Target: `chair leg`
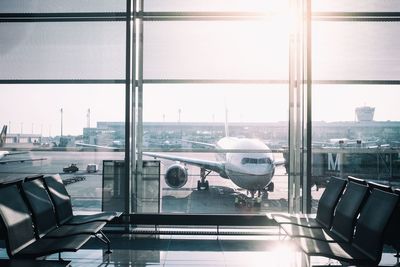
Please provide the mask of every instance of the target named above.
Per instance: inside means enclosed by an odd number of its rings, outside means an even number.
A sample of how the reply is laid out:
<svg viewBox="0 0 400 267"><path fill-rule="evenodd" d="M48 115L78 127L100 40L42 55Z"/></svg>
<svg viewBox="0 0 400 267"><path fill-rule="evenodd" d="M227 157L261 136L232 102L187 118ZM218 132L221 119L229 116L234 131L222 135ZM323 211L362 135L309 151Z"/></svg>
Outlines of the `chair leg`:
<svg viewBox="0 0 400 267"><path fill-rule="evenodd" d="M110 248L110 243L111 243L110 241L104 233L100 230L98 234L102 235L100 236L96 234L95 237L98 239L102 242L106 244L107 244L107 249L106 254L111 254L112 252Z"/></svg>
<svg viewBox="0 0 400 267"><path fill-rule="evenodd" d="M281 226L279 225L278 227L279 231L278 240L281 240Z"/></svg>
<svg viewBox="0 0 400 267"><path fill-rule="evenodd" d="M301 262L301 266L304 267L310 267L311 265L311 260L310 256L305 253L301 252L300 254Z"/></svg>
<svg viewBox="0 0 400 267"><path fill-rule="evenodd" d="M396 250L396 254L395 252L394 257L396 257L398 260L400 257L400 251Z"/></svg>

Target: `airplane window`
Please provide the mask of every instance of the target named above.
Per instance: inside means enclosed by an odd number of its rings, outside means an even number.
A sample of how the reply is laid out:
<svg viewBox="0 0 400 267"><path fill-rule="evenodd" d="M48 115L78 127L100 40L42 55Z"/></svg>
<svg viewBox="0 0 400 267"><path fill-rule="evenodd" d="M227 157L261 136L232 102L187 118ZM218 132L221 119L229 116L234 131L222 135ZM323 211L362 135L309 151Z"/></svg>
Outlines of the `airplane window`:
<svg viewBox="0 0 400 267"><path fill-rule="evenodd" d="M269 158L259 158L258 160L258 164L271 164L272 162L273 161Z"/></svg>
<svg viewBox="0 0 400 267"><path fill-rule="evenodd" d="M258 159L258 164L266 164L267 162L267 158L262 158Z"/></svg>
<svg viewBox="0 0 400 267"><path fill-rule="evenodd" d="M257 164L257 159L251 158L249 161L249 163L253 164Z"/></svg>
<svg viewBox="0 0 400 267"><path fill-rule="evenodd" d="M246 164L271 164L272 162L270 158L243 158L241 161L241 162L243 165Z"/></svg>

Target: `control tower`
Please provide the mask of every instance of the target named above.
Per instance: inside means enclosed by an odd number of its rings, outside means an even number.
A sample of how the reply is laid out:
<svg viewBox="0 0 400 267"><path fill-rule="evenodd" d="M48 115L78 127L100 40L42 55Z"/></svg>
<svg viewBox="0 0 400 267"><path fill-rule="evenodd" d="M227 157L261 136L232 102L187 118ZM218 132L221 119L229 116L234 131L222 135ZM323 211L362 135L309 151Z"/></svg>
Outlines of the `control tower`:
<svg viewBox="0 0 400 267"><path fill-rule="evenodd" d="M375 108L373 107L365 106L361 106L363 107L358 107L355 109L356 117L357 117L357 121L361 122L372 121L373 121L374 114Z"/></svg>

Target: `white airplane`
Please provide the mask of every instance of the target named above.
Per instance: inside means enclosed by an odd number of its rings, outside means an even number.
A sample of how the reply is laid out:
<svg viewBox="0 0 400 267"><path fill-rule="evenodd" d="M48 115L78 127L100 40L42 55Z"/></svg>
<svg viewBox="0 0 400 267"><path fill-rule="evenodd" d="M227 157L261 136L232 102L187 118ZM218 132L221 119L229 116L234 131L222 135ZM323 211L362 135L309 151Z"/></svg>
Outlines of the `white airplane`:
<svg viewBox="0 0 400 267"><path fill-rule="evenodd" d="M46 158L38 158L34 159L28 158L12 159L8 160L3 160L3 158L14 155L21 154L25 154L29 153L24 151L22 152L11 152L6 150L2 150L1 152L0 150L0 164L14 163L19 162L17 163L22 163L28 161L32 162L33 161L39 161L46 160ZM4 147L2 146L6 143L7 127L8 126L4 125L0 134L0 147Z"/></svg>
<svg viewBox="0 0 400 267"><path fill-rule="evenodd" d="M206 190L210 187L206 177L213 171L219 174L222 178L229 179L240 188L246 189L250 192L252 200L257 192L257 204L260 200L261 194L264 190L273 191L274 185L272 181L276 166L284 164L284 161L279 162L275 160L270 148L258 139L229 137L228 135L220 139L216 144L188 141L189 142L202 145L213 148L217 150L252 150L257 152L226 152L218 153L216 161L205 160L165 154L145 152L142 154L148 156L175 161L167 170L165 176L165 180L168 186L172 188L180 188L184 186L188 179L187 169L185 165L188 164L200 167L200 179L197 184L197 190ZM226 133L228 132L226 126Z"/></svg>

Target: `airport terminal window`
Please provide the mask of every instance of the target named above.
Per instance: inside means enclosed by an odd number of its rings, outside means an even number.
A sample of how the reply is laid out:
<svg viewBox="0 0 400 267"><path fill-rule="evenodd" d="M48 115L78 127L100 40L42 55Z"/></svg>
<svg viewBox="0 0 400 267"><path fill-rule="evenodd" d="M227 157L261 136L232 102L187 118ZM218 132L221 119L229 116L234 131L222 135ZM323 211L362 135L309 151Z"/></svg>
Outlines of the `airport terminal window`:
<svg viewBox="0 0 400 267"><path fill-rule="evenodd" d="M400 24L396 22L342 21L313 21L313 60L312 64L313 68L313 80L397 80L400 75L400 70L396 67L397 63L400 59L400 53L398 49L400 42L395 36L400 35Z"/></svg>
<svg viewBox="0 0 400 267"><path fill-rule="evenodd" d="M290 75L303 72L303 63L291 57L305 47L290 46L297 40L289 37L289 22L293 19L285 9L286 1L266 4L258 1L236 1L237 5L227 5L225 1L194 1L181 4L175 1L144 0L144 12L136 12L135 44L126 40L126 1L87 1L42 5L22 5L22 1L2 1L0 5L0 34L5 41L0 43L1 51L0 75L2 99L10 99L1 106L0 124L8 126L7 138L3 138L6 148L15 143L29 143L28 156L45 158L47 160L29 161L30 168L13 169L11 164L0 164L2 179L34 173L60 172L60 168L76 159L80 171L105 160L136 158L136 152L124 151L127 143L135 142L137 151L145 153L144 173L133 173L132 177L143 175L146 184L161 185L159 200L161 212L207 213L232 212L250 212L245 209L238 209L230 202L246 188L239 180L224 179L230 174L219 169L216 157L227 160L228 155L216 149L218 144L229 148L231 143L220 142L226 135L225 116L228 120L229 137L256 139L261 143L249 142L244 150L233 148L229 161L243 167L261 167L273 161L277 165L275 169L262 170L274 175L275 189L261 205L260 211L286 211L291 200L287 199L288 181L287 168L291 165L288 149L288 124L305 126L306 116L300 109L293 113L295 104L288 91ZM319 0L314 6L312 29L312 129L313 152L312 183L317 184L312 190L314 204L322 191L323 183L334 168L339 176L371 174L381 181L397 182L398 149L397 110L394 102L399 91L398 46L398 13L366 16L356 12L398 10L397 2L387 1L376 9L370 0L348 5L341 1L322 6ZM104 190L94 174L93 178L69 184L87 202L79 208L99 208L98 192ZM247 155L240 157L241 153L256 153L260 143L268 146L274 157ZM183 158L191 157L209 165L199 168L175 163ZM172 165L178 186L170 189L164 179ZM172 155L156 169L158 153ZM139 206L148 195L148 191L134 199ZM125 126L135 122L131 136L124 136L129 131ZM93 180L89 194L82 185ZM341 156L328 152L345 147ZM49 16L43 14L59 12L65 17ZM344 156L347 147L358 152ZM207 199L203 194L207 187L212 196ZM154 211L148 206L142 206L142 212ZM95 18L89 12L105 12ZM128 91L138 98L126 99ZM289 87L300 94L301 88L296 86ZM61 133L61 112L65 132ZM20 13L14 18L8 18L12 12ZM304 128L295 128L299 137ZM93 151L101 147L112 151ZM161 173L161 180L157 180L157 170ZM332 15L321 11L339 12ZM112 194L113 189L107 188L107 194ZM130 100L135 106L125 106ZM300 67L290 74L293 66ZM67 12L78 12L78 17ZM21 159L25 154L14 155ZM257 164L249 163L257 158Z"/></svg>
<svg viewBox="0 0 400 267"><path fill-rule="evenodd" d="M313 22L313 46L312 50L313 64L312 109L313 126L312 131L313 150L312 157L312 194L314 211L319 197L328 177L337 176L345 178L349 175L399 187L399 155L398 151L400 134L399 113L397 109L397 100L400 96L399 78L399 70L396 63L399 58L398 46L396 38L398 29L398 21L388 13L377 16L372 20L366 18L360 13L354 13L350 17L342 16L338 12L334 20L329 14L321 15ZM374 4L372 9L371 1L359 2L359 11L392 11L399 7L392 1L388 1L379 5ZM327 11L354 11L352 5L348 6L336 2ZM321 11L320 7L316 4L317 11Z"/></svg>
<svg viewBox="0 0 400 267"><path fill-rule="evenodd" d="M124 142L124 88L120 85L101 85L87 84L81 85L27 84L17 85L1 84L0 90L7 101L2 101L0 108L0 118L1 128L6 125L7 131L1 151L22 152L22 154L4 156L0 160L0 181L17 179L36 174L50 175L59 173L64 181L71 196L75 211L84 211L101 210L103 191L102 187L103 169L103 160L124 160L124 151L119 142ZM109 200L117 193L114 188L106 188Z"/></svg>
<svg viewBox="0 0 400 267"><path fill-rule="evenodd" d="M268 17L264 20L204 21L144 21L143 68L143 76L145 80L154 79L158 80L191 79L259 80L288 81L288 53L288 30L279 18L273 17Z"/></svg>
<svg viewBox="0 0 400 267"><path fill-rule="evenodd" d="M2 52L0 56L0 79L8 79L12 80L19 79L25 80L56 79L124 79L125 75L125 22L15 22L13 23L0 23L0 35L2 39L0 46Z"/></svg>
<svg viewBox="0 0 400 267"><path fill-rule="evenodd" d="M233 1L229 0L189 0L185 1L163 0L146 0L144 3L144 11L149 12L213 12L217 11L228 12L274 12L287 11L289 5L289 1L285 0L266 1L262 0L237 0Z"/></svg>
<svg viewBox="0 0 400 267"><path fill-rule="evenodd" d="M74 12L124 12L126 8L126 0L85 0L87 1L75 0L66 1L60 0L2 0L0 3L0 13L51 13Z"/></svg>
<svg viewBox="0 0 400 267"><path fill-rule="evenodd" d="M271 211L287 211L287 171L283 165L275 167L275 174L270 167L273 160L283 161L282 148L287 147L288 133L287 115L288 111L287 99L288 95L287 85L241 84L144 84L144 126L143 148L146 160L160 160L161 164L161 213L170 213L175 212L192 214L197 213L211 214L228 213L257 213ZM274 192L262 191L260 207L247 208L245 201L250 197L243 182L254 177L246 177L246 168L253 169L252 171L262 176L265 171L265 179L269 179L268 174L273 176L271 181L275 184ZM240 168L245 167L240 174L218 172L218 168L209 173L207 163L217 165L226 162ZM206 185L198 185L202 175L206 175ZM225 127L226 115L227 115L229 138L226 139ZM197 164L189 164L192 160L204 165L204 170ZM223 150L230 148L238 150L230 153ZM235 147L239 143L244 147ZM230 178L231 174L238 179ZM245 161L250 164L241 165Z"/></svg>
<svg viewBox="0 0 400 267"><path fill-rule="evenodd" d="M397 0L387 0L383 1L371 0L356 1L338 0L334 1L326 0L313 0L312 5L313 12L396 12L400 11L400 7Z"/></svg>

